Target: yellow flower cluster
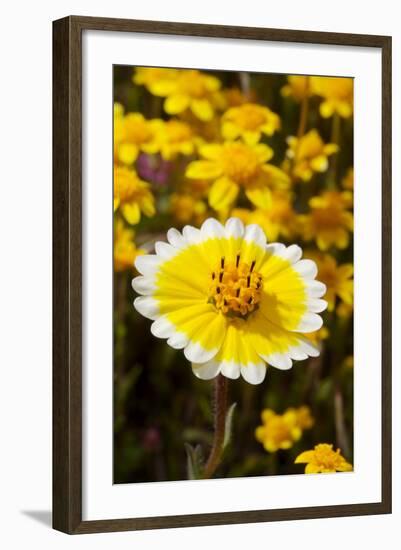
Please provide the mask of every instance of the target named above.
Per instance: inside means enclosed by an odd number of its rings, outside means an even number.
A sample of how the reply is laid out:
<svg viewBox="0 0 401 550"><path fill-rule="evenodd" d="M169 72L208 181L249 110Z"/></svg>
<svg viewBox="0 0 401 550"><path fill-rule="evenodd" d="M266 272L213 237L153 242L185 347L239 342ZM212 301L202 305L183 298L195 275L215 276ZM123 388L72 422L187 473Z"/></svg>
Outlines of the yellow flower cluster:
<svg viewBox="0 0 401 550"><path fill-rule="evenodd" d="M349 472L353 470L352 464L348 463L341 453L340 449L334 450L332 444L320 443L315 446L312 450L305 451L298 455L295 460L295 464L302 463L306 464L305 470L305 474L318 473Z"/></svg>
<svg viewBox="0 0 401 550"><path fill-rule="evenodd" d="M134 69L131 86L140 100L141 109L129 111L116 101L114 110L114 214L128 225L147 224L146 218L161 216L167 226L193 224L198 227L207 217L214 216L224 222L231 216L239 217L246 224L258 224L266 234L268 241L303 242L310 248L310 257L318 263L320 279L328 286L329 311L346 320L352 313L353 294L352 269L353 195L354 175L344 136L347 124L352 124L353 104L353 79L345 78L289 75L279 88L274 106L265 99L266 90L252 84L252 75L247 85L223 74L199 70L140 67ZM318 332L309 336L321 345L331 330L326 326ZM289 111L295 113L295 124L287 120Z"/></svg>
<svg viewBox="0 0 401 550"><path fill-rule="evenodd" d="M255 436L258 441L263 444L264 449L271 453L275 452L281 449L285 450L290 448L301 438L303 431L312 427L314 423L314 419L311 415L310 408L306 406L302 406L298 408L289 408L281 415L270 409L263 410L261 415L262 425L257 427L255 432Z"/></svg>

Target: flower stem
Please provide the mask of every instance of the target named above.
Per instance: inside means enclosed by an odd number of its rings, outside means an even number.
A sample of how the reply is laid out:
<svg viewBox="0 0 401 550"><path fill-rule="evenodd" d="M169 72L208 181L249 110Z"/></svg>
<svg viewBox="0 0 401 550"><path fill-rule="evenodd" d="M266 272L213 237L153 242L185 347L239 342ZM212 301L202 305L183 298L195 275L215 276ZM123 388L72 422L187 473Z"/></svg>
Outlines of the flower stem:
<svg viewBox="0 0 401 550"><path fill-rule="evenodd" d="M309 108L309 94L310 80L308 76L306 81L305 92L304 96L302 99L300 110L300 116L297 134L298 141L305 133L307 123Z"/></svg>
<svg viewBox="0 0 401 550"><path fill-rule="evenodd" d="M214 379L214 433L213 442L209 457L205 465L202 478L207 479L211 478L219 465L220 464L224 448L225 426L227 410L228 379L220 374Z"/></svg>

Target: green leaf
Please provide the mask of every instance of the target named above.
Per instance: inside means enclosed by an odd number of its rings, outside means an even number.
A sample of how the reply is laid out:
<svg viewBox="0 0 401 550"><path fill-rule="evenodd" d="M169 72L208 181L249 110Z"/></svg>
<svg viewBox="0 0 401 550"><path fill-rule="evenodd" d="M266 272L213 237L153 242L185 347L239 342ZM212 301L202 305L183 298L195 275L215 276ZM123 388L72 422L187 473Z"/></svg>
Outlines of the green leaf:
<svg viewBox="0 0 401 550"><path fill-rule="evenodd" d="M184 444L187 456L187 476L189 480L201 479L202 475L201 476L203 461L203 457L201 448L200 444L195 447L187 443Z"/></svg>
<svg viewBox="0 0 401 550"><path fill-rule="evenodd" d="M230 442L232 433L232 426L234 411L236 407L237 403L233 403L230 407L227 412L225 423L225 428L223 444L223 449L225 449Z"/></svg>

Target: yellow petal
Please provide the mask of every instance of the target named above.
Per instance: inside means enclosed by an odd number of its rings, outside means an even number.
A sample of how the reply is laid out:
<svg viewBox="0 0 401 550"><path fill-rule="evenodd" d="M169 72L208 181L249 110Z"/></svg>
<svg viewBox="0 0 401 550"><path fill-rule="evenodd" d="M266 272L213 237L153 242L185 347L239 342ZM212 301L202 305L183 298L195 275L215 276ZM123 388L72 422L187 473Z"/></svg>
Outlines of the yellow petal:
<svg viewBox="0 0 401 550"><path fill-rule="evenodd" d="M308 474L320 473L320 468L316 465L312 463L308 464L307 464L305 468L305 473Z"/></svg>
<svg viewBox="0 0 401 550"><path fill-rule="evenodd" d="M309 451L305 451L298 455L295 460L295 463L306 463L311 462L314 458L314 451L312 450L307 450Z"/></svg>
<svg viewBox="0 0 401 550"><path fill-rule="evenodd" d="M118 198L114 198L114 210L115 212L118 208L120 203L120 199L117 197Z"/></svg>
<svg viewBox="0 0 401 550"><path fill-rule="evenodd" d="M243 135L244 141L249 145L254 145L259 142L261 135L261 133L257 131L245 131ZM267 157L270 158L272 157Z"/></svg>
<svg viewBox="0 0 401 550"><path fill-rule="evenodd" d="M173 115L181 113L186 110L189 104L189 99L187 95L182 95L176 94L178 95L172 95L167 98L164 103L164 108L167 113Z"/></svg>
<svg viewBox="0 0 401 550"><path fill-rule="evenodd" d="M327 170L328 166L328 160L326 156L324 155L320 155L316 157L312 159L311 158L310 164L313 170L317 172L323 172Z"/></svg>
<svg viewBox="0 0 401 550"><path fill-rule="evenodd" d="M168 96L174 92L177 86L175 80L160 80L154 82L149 85L149 91L154 95L164 97Z"/></svg>
<svg viewBox="0 0 401 550"><path fill-rule="evenodd" d="M210 190L209 195L209 203L212 208L218 211L223 210L231 205L235 200L238 194L239 190L239 186L235 183L226 177L223 177L216 180L213 184Z"/></svg>
<svg viewBox="0 0 401 550"><path fill-rule="evenodd" d="M256 187L247 189L245 193L250 202L259 208L264 209L269 209L272 203L271 190L267 187Z"/></svg>
<svg viewBox="0 0 401 550"><path fill-rule="evenodd" d="M334 109L332 103L328 101L323 101L320 105L320 113L323 118L328 118L332 116L334 112Z"/></svg>
<svg viewBox="0 0 401 550"><path fill-rule="evenodd" d="M141 215L139 205L135 202L136 203L131 203L123 205L122 210L123 215L127 222L133 225L139 223Z"/></svg>
<svg viewBox="0 0 401 550"><path fill-rule="evenodd" d="M142 199L141 204L141 208L143 212L146 216L151 217L155 214L155 208L153 198L151 195L148 196Z"/></svg>
<svg viewBox="0 0 401 550"><path fill-rule="evenodd" d="M137 159L138 153L138 147L134 144L128 143L124 143L119 146L117 150L117 155L120 161L125 164L131 164Z"/></svg>
<svg viewBox="0 0 401 550"><path fill-rule="evenodd" d="M219 144L206 144L199 147L199 152L201 156L208 160L215 160L219 158L222 152L222 146Z"/></svg>
<svg viewBox="0 0 401 550"><path fill-rule="evenodd" d="M337 111L341 117L346 118L350 117L351 116L353 111L352 104L347 102L339 102L337 105Z"/></svg>
<svg viewBox="0 0 401 550"><path fill-rule="evenodd" d="M227 121L222 123L222 134L224 138L228 140L232 140L236 139L239 135L239 131L237 126L231 122Z"/></svg>
<svg viewBox="0 0 401 550"><path fill-rule="evenodd" d="M221 175L221 169L217 163L211 161L205 160L198 161L194 161L189 164L186 171L186 177L193 179L215 179Z"/></svg>
<svg viewBox="0 0 401 550"><path fill-rule="evenodd" d="M209 101L205 99L201 99L197 100L192 100L190 106L192 111L196 117L203 121L210 121L213 117L214 112L212 107Z"/></svg>

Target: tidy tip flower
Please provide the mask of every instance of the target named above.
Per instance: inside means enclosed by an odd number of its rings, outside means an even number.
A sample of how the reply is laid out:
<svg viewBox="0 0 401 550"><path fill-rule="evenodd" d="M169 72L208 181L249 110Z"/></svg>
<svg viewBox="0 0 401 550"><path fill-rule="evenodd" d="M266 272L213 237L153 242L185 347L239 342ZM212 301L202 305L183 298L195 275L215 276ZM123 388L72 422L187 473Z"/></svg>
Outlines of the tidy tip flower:
<svg viewBox="0 0 401 550"><path fill-rule="evenodd" d="M135 299L134 305L138 312L152 320L151 331L155 337L167 339L167 343L175 349L183 349L185 357L192 363L193 372L201 379L211 379L220 374L236 380L240 375L251 384L261 383L265 377L267 364L282 370L291 369L293 360L303 360L310 356L318 356L320 351L302 335L320 329L322 320L318 313L323 311L328 304L321 298L326 290L325 285L315 280L317 273L316 264L310 260L301 260L302 250L296 245L287 246L277 243L267 244L263 230L257 224L245 226L238 218L230 218L224 226L212 217L205 221L200 229L189 226L184 227L182 233L175 229L167 231L167 242L156 242L155 254L138 256L135 265L141 275L133 280L133 289L141 295Z"/></svg>

